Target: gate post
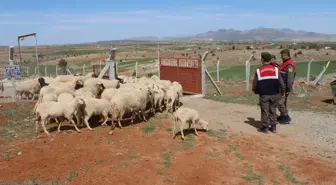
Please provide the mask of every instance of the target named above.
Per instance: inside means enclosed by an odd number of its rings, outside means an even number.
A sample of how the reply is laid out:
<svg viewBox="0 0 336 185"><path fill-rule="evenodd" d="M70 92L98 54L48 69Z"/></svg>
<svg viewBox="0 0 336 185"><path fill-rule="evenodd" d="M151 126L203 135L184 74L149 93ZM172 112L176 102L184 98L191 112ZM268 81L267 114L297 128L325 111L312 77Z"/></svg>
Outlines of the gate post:
<svg viewBox="0 0 336 185"><path fill-rule="evenodd" d="M201 70L202 86L202 95L205 96L206 94L206 75L205 73L206 69L206 65L205 60L209 52L207 50L203 55L201 61Z"/></svg>

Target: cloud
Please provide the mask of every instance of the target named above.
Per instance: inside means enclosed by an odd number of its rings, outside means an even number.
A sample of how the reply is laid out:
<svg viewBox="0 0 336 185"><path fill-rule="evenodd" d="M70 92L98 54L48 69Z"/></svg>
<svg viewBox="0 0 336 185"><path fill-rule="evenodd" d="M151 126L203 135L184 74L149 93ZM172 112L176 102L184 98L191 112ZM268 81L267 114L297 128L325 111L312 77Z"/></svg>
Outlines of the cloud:
<svg viewBox="0 0 336 185"><path fill-rule="evenodd" d="M157 16L157 18L167 20L173 20L177 21L182 20L189 20L193 18L192 16L180 15L159 15L161 16Z"/></svg>

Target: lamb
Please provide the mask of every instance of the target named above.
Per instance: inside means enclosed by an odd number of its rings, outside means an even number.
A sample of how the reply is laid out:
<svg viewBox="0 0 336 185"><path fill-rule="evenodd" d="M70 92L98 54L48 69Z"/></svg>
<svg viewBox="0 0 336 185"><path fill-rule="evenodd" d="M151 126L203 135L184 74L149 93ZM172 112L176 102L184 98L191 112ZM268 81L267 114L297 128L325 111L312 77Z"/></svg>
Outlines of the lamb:
<svg viewBox="0 0 336 185"><path fill-rule="evenodd" d="M187 123L190 130L191 126L192 124L194 129L195 135L199 136L198 135L196 125L200 125L203 129L207 130L209 125L208 122L204 121L205 120L200 119L199 115L197 111L193 109L182 107L180 107L174 114L174 118L173 133L173 137L174 139L176 134L175 132L177 125L180 130L181 134L181 139L185 140L184 139L185 137L183 131L183 129L186 127ZM178 124L179 122L179 126Z"/></svg>
<svg viewBox="0 0 336 185"><path fill-rule="evenodd" d="M69 121L73 124L77 132L81 132L80 131L77 127L73 119L73 115L80 105L84 104L84 103L83 99L79 97L75 97L73 100L68 103L68 104L64 105L59 102L43 102L39 104L36 110L36 132L38 132L38 122L40 121L42 127L44 131L48 136L50 135L45 126L46 123L49 118L57 118L63 116ZM59 123L58 128L58 132L60 132L61 123Z"/></svg>

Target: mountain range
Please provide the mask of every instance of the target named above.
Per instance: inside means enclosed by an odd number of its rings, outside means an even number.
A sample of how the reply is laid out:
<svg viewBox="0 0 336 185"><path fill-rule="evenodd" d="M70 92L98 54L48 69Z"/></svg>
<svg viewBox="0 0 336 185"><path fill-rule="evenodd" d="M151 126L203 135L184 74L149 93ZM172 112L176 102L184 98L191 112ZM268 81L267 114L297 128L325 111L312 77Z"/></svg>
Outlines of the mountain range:
<svg viewBox="0 0 336 185"><path fill-rule="evenodd" d="M301 31L302 30L297 31L287 28L280 29L259 27L254 29L246 30L224 29L220 29L216 31L210 31L203 33L198 34L189 36L177 37L168 37L160 38L160 40L175 40L180 41L189 40L202 41L200 40L233 41L336 41L336 34L326 34L313 32ZM137 37L125 39L125 40L144 41L155 41L159 38L152 36L148 36L144 37Z"/></svg>

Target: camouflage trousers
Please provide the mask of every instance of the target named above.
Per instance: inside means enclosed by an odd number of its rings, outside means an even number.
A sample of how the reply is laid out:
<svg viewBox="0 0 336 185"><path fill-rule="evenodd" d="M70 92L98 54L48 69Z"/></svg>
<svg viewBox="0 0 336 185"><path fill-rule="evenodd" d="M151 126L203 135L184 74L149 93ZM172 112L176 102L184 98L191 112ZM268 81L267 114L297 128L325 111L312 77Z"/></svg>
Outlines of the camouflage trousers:
<svg viewBox="0 0 336 185"><path fill-rule="evenodd" d="M261 112L261 123L264 127L268 127L271 125L275 125L277 122L277 117L276 110L279 104L279 100L281 99L281 95L279 94L275 94L277 95L263 95L259 96L259 101Z"/></svg>

